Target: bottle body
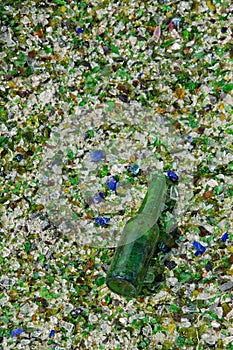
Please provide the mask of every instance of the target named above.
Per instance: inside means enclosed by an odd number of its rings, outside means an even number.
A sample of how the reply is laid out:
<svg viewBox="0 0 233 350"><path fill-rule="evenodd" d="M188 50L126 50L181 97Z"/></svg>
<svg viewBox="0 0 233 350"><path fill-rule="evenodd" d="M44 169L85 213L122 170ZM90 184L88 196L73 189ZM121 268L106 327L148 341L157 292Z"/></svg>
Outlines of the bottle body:
<svg viewBox="0 0 233 350"><path fill-rule="evenodd" d="M121 295L135 297L140 292L146 275L148 270L150 260L154 253L159 236L159 229L156 223L146 232L136 239L124 245L123 241L127 242L128 240L126 235L122 235L121 240L121 244L116 249L110 268L108 272L106 281L109 288L116 293Z"/></svg>

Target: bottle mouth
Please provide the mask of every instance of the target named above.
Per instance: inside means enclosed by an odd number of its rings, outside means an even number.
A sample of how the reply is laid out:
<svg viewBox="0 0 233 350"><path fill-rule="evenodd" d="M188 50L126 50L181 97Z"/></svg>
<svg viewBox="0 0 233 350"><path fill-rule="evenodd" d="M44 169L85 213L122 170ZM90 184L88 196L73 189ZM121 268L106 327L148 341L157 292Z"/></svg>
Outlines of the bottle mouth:
<svg viewBox="0 0 233 350"><path fill-rule="evenodd" d="M114 292L120 295L124 296L135 297L137 294L137 290L133 284L129 281L127 279L123 278L120 276L115 276L113 277L107 278L107 279L106 283L109 288L110 289Z"/></svg>

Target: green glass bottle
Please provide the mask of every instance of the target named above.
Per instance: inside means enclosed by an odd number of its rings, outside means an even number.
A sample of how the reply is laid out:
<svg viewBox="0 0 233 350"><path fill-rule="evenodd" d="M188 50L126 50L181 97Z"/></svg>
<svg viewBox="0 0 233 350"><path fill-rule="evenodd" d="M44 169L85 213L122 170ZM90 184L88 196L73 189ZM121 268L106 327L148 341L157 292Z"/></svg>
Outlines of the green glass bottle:
<svg viewBox="0 0 233 350"><path fill-rule="evenodd" d="M137 213L134 217L127 221L118 244L109 270L107 274L106 282L109 288L114 292L121 295L134 297L140 292L146 275L147 273L150 261L154 253L159 237L159 229L157 223L161 210L162 204L164 203L166 192L166 180L164 175L156 173L151 176L147 192L142 204Z"/></svg>

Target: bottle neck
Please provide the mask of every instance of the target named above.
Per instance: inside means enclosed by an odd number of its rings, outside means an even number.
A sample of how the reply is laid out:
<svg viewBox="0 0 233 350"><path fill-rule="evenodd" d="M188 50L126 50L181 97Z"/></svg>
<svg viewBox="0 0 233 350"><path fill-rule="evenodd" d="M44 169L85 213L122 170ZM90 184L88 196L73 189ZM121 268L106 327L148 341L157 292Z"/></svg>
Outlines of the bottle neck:
<svg viewBox="0 0 233 350"><path fill-rule="evenodd" d="M146 216L151 216L156 223L160 215L162 207L164 203L166 193L167 189L165 176L162 174L153 174L151 178L147 192L142 204L138 212L139 213Z"/></svg>

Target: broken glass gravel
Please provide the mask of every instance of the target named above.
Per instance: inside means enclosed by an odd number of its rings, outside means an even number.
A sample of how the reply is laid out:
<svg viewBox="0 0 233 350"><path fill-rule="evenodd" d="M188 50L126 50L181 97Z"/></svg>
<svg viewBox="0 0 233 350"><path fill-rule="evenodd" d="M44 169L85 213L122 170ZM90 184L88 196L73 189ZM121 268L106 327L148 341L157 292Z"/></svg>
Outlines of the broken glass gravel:
<svg viewBox="0 0 233 350"><path fill-rule="evenodd" d="M117 4L109 1L88 3L59 0L48 2L27 1L6 1L1 4L0 42L2 47L0 55L0 178L1 252L0 307L1 323L0 337L2 349L91 349L152 348L165 349L214 347L220 349L232 349L232 297L230 280L232 276L232 163L232 68L231 5L229 1L217 0L204 2L172 1L121 2ZM77 239L61 226L60 231L51 220L44 205L34 202L40 187L38 170L44 155L43 151L53 129L61 124L64 119L76 114L76 108L106 103L110 107L116 102L126 106L136 102L141 106L151 106L156 115L172 118L176 132L189 141L181 147L188 147L186 169L195 168L193 180L194 186L188 209L178 222L181 232L177 245L166 255L160 255L158 261L171 260L176 264L173 269L166 268L163 281L135 300L125 300L110 293L103 284L104 270L109 264L113 253L112 249L97 249L77 244ZM158 136L148 129L132 130L132 126L140 122L117 126L119 130L111 131L112 115L100 129L90 121L83 134L88 142L82 141L77 150L72 150L75 157L70 153L64 166L64 194L75 209L77 217L83 221L90 232L97 228L93 225L94 217L110 212L113 234L133 214L133 210L143 197L150 168L155 164L166 172L171 168L179 173L179 199L181 203L186 174L183 180L178 162L165 150L168 145L158 144ZM88 154L106 143L112 149L106 164L89 161ZM124 174L118 184L124 183L118 204L114 193L105 188L107 177ZM93 196L99 191L105 193L106 201L92 204L88 207L84 200L86 189ZM200 241L209 249L196 257L193 253L193 241ZM130 177L127 168L136 161L140 168L140 175ZM85 169L75 172L72 163L78 159L84 159ZM74 318L71 313L78 305L84 311ZM11 337L11 333L21 329L22 333ZM229 235L225 241L221 239L227 231ZM54 336L49 339L50 330L55 330ZM56 178L50 177L45 181L54 182ZM15 157L19 154L24 157L19 161ZM124 150L118 159L119 150ZM131 140L128 150L126 142Z"/></svg>

